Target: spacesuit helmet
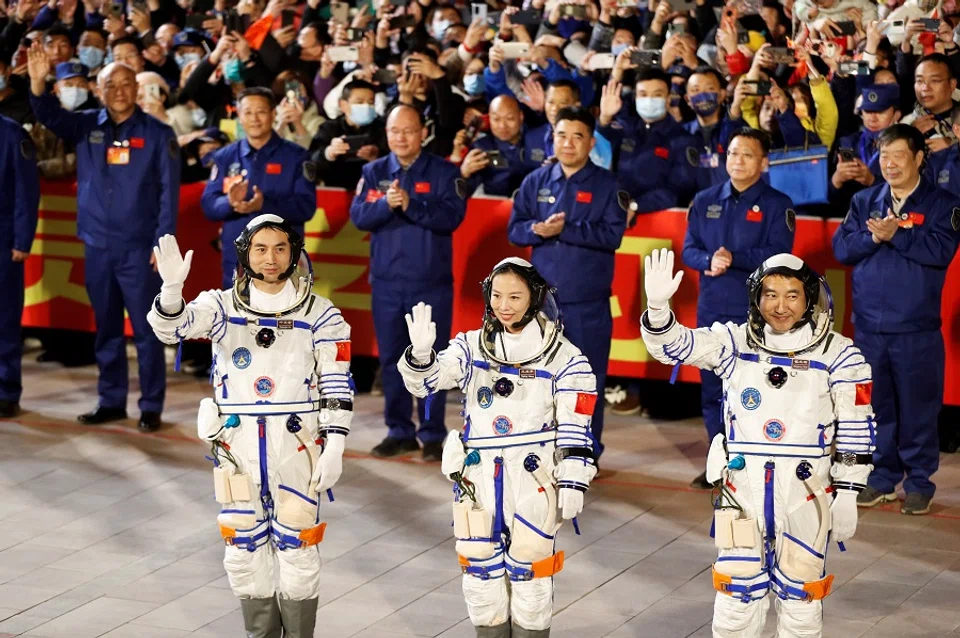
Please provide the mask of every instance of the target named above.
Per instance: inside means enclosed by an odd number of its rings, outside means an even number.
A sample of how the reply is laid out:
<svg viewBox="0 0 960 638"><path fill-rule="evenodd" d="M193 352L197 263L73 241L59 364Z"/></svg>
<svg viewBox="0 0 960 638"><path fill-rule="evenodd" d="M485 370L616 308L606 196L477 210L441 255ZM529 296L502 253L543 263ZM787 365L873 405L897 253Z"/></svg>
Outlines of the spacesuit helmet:
<svg viewBox="0 0 960 638"><path fill-rule="evenodd" d="M808 351L819 345L831 330L833 325L833 307L832 296L826 280L797 257L787 253L781 253L766 260L748 277L747 286L750 306L747 327L748 342L753 346L777 354L790 354ZM767 323L761 312L764 279L774 275L795 278L801 282L805 294L806 304L803 314L790 330L790 333L808 326L812 327L812 337L809 343L787 350L781 350L765 343L765 328Z"/></svg>
<svg viewBox="0 0 960 638"><path fill-rule="evenodd" d="M267 314L271 315L287 314L300 308L311 295L313 280L312 264L305 250L303 237L285 220L277 215L263 214L250 221L234 242L239 262L233 289L235 302L240 307L255 314ZM290 262L284 271L277 276L278 281L291 280L297 291L297 296L294 304L284 310L263 313L251 308L249 302L249 288L253 279L264 280L264 275L253 270L250 259L250 252L254 245L254 239L258 232L268 228L284 233L287 237L290 245Z"/></svg>
<svg viewBox="0 0 960 638"><path fill-rule="evenodd" d="M488 357L502 364L516 366L523 365L538 359L555 344L562 331L562 321L558 303L555 296L555 289L551 287L533 265L521 258L513 257L500 261L481 283L485 307L481 346ZM530 292L530 304L521 318L511 323L511 328L522 329L532 322L536 322L539 327L542 339L541 348L533 355L524 357L524 361L506 361L502 356L497 354L496 341L505 330L504 325L497 316L492 299L495 277L507 273L514 274L525 282Z"/></svg>

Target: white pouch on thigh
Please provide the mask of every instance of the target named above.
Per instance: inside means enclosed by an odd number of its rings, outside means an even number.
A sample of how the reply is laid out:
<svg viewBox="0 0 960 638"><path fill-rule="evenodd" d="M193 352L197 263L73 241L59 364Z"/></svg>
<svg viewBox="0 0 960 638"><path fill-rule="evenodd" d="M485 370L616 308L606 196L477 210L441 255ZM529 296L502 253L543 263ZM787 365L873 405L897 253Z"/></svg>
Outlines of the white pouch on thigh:
<svg viewBox="0 0 960 638"><path fill-rule="evenodd" d="M255 527L257 520L255 511L251 510L229 509L224 509L217 517L218 524L222 527L230 528L235 531L246 531Z"/></svg>
<svg viewBox="0 0 960 638"><path fill-rule="evenodd" d="M493 521L492 514L479 504L468 501L453 504L454 532L457 539L456 551L461 557L465 558L482 560L490 558L496 553L496 544L491 540Z"/></svg>
<svg viewBox="0 0 960 638"><path fill-rule="evenodd" d="M276 519L283 525L292 529L299 530L311 528L317 524L318 502L295 490L280 484L277 495Z"/></svg>
<svg viewBox="0 0 960 638"><path fill-rule="evenodd" d="M785 533L782 538L782 548L778 561L778 565L785 575L795 580L807 582L819 580L823 574L824 562L823 554L815 555L812 548L801 545L801 541Z"/></svg>
<svg viewBox="0 0 960 638"><path fill-rule="evenodd" d="M554 554L555 536L562 524L557 513L557 490L546 471L541 464L531 474L540 489L533 492L526 498L518 502L511 531L510 555L515 561L534 562Z"/></svg>

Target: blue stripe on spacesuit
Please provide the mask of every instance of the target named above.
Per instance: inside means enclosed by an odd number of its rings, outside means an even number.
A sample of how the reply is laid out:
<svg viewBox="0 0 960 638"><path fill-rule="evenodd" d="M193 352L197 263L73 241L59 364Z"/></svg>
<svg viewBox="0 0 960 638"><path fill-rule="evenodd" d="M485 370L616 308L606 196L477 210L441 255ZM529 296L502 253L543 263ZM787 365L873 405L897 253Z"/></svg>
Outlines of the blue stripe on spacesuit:
<svg viewBox="0 0 960 638"><path fill-rule="evenodd" d="M788 357L769 356L764 362L770 363L775 365L792 366L796 359ZM761 363L760 355L753 353L739 353L739 359L756 363ZM828 366L819 361L813 360L805 360L809 363L809 368L829 372Z"/></svg>
<svg viewBox="0 0 960 638"><path fill-rule="evenodd" d="M514 519L520 522L526 526L534 532L540 536L546 539L553 540L555 537L547 534L542 531L517 513L514 514Z"/></svg>
<svg viewBox="0 0 960 638"><path fill-rule="evenodd" d="M784 532L783 535L788 538L794 542L799 546L818 558L823 559L826 557L824 555L816 551L812 548L787 532Z"/></svg>
<svg viewBox="0 0 960 638"><path fill-rule="evenodd" d="M306 495L302 493L297 490L282 484L278 486L280 490L286 491L294 494L307 501L313 505L318 505L317 501L310 498Z"/></svg>
<svg viewBox="0 0 960 638"><path fill-rule="evenodd" d="M260 466L261 490L260 489L261 502L265 510L272 510L272 501L269 492L267 465L267 443L265 425L267 420L263 415L257 418L258 428L258 441Z"/></svg>
<svg viewBox="0 0 960 638"><path fill-rule="evenodd" d="M504 524L503 503L503 458L498 456L494 460L495 465L494 476L495 504L494 521L492 534L494 539L499 539L503 531Z"/></svg>
<svg viewBox="0 0 960 638"><path fill-rule="evenodd" d="M269 319L265 318L249 319L245 317L228 317L229 323L242 326L253 324L262 327L269 327L276 328L279 321L284 321L286 320ZM293 327L308 330L312 330L312 326L305 322L298 320L293 320Z"/></svg>

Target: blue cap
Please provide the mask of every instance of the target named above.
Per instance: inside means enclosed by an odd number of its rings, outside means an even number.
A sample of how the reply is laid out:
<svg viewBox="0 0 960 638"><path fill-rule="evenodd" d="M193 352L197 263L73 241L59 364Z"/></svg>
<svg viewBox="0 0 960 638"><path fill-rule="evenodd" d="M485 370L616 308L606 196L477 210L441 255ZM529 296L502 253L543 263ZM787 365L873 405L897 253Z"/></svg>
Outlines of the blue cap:
<svg viewBox="0 0 960 638"><path fill-rule="evenodd" d="M207 39L202 33L194 29L185 29L174 36L172 49L175 50L181 46L198 46L202 47Z"/></svg>
<svg viewBox="0 0 960 638"><path fill-rule="evenodd" d="M879 85L871 85L862 89L860 110L866 112L881 112L893 107L899 107L900 99L900 87L896 84L881 84Z"/></svg>
<svg viewBox="0 0 960 638"><path fill-rule="evenodd" d="M75 77L80 77L87 78L89 74L89 68L80 62L73 61L69 61L58 64L55 70L56 80L59 81Z"/></svg>

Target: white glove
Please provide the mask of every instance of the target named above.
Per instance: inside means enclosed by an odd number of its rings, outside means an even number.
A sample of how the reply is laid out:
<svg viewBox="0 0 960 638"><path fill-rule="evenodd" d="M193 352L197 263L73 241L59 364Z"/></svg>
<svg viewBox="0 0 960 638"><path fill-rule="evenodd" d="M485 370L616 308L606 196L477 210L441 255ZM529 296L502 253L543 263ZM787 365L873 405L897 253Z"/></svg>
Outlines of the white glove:
<svg viewBox="0 0 960 638"><path fill-rule="evenodd" d="M342 474L342 457L345 446L345 436L341 434L331 433L327 435L325 448L317 462L311 482L317 483L316 492L321 494L334 486Z"/></svg>
<svg viewBox="0 0 960 638"><path fill-rule="evenodd" d="M175 235L166 234L159 239L158 246L154 247L154 252L157 270L163 281L160 297L160 305L163 310L169 312L175 312L179 310L182 302L182 295L183 285L188 275L194 251L189 251L182 257Z"/></svg>
<svg viewBox="0 0 960 638"><path fill-rule="evenodd" d="M442 473L445 477L449 478L452 473L463 472L466 455L458 429L449 431L445 441L442 453L441 468Z"/></svg>
<svg viewBox="0 0 960 638"><path fill-rule="evenodd" d="M563 519L569 520L577 516L583 510L584 493L576 489L570 488L560 488L558 496L558 508Z"/></svg>
<svg viewBox="0 0 960 638"><path fill-rule="evenodd" d="M406 318L410 340L412 345L411 355L414 359L422 364L430 361L436 339L436 324L431 320L432 306L420 302L412 308L412 315L407 313Z"/></svg>
<svg viewBox="0 0 960 638"><path fill-rule="evenodd" d="M683 270L678 271L674 276L674 252L668 249L653 250L651 255L645 257L644 262L645 284L645 290L647 301L647 307L651 309L664 309L668 308L670 300L677 290L683 277Z"/></svg>
<svg viewBox="0 0 960 638"><path fill-rule="evenodd" d="M832 539L838 542L843 542L853 537L857 527L858 513L856 501L857 492L850 490L837 490L836 496L830 508L831 520Z"/></svg>

